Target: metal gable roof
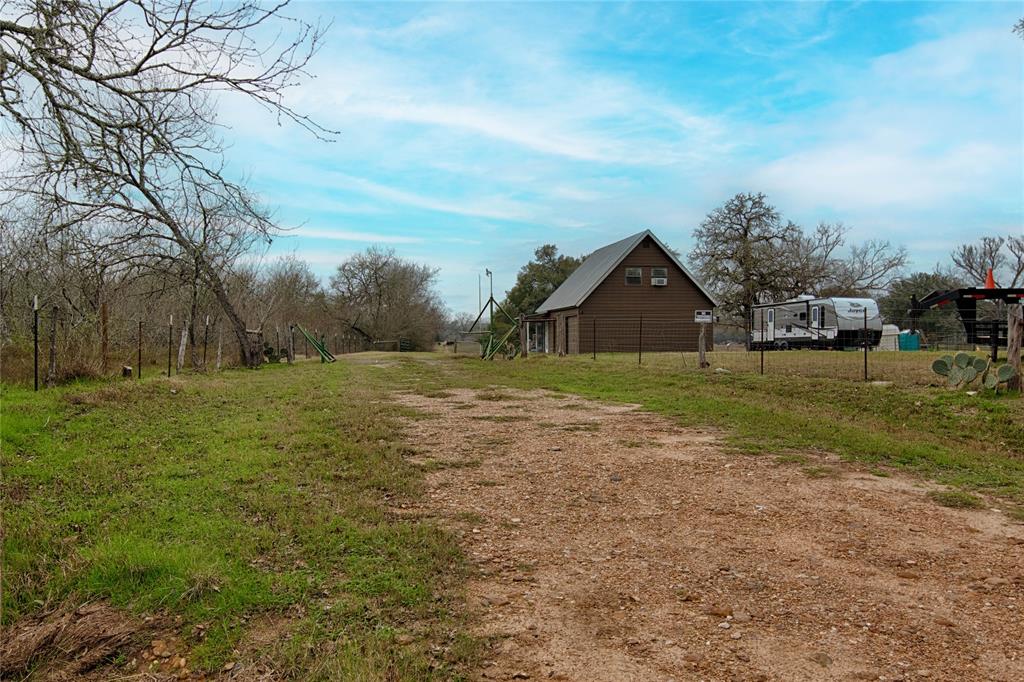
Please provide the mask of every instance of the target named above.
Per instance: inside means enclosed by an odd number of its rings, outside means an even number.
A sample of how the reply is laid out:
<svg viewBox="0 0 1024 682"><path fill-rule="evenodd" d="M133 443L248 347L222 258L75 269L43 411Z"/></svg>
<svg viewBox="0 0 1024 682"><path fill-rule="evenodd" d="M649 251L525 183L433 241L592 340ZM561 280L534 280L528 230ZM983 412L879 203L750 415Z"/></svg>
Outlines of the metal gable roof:
<svg viewBox="0 0 1024 682"><path fill-rule="evenodd" d="M577 269L538 307L536 312L540 313L567 308L577 307L597 288L628 254L632 252L646 236L650 236L654 241L713 304L717 306L717 301L667 247L648 229L603 247L591 253Z"/></svg>

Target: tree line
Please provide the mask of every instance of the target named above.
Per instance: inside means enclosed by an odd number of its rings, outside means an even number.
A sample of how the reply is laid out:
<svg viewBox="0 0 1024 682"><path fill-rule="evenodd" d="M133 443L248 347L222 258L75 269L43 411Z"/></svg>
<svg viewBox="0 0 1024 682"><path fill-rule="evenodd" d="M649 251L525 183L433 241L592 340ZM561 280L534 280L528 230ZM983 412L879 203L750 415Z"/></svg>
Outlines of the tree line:
<svg viewBox="0 0 1024 682"><path fill-rule="evenodd" d="M270 263L266 250L282 229L257 195L226 171L227 157L217 118L217 100L222 93L245 97L271 113L278 123L301 126L317 141L330 141L336 134L288 106L286 90L310 77L306 68L323 40L324 26L288 14L288 4L211 4L193 0L131 0L117 1L10 0L0 18L0 290L0 349L8 360L23 354L33 315L28 303L38 296L44 315L59 314L65 371L80 374L106 370L108 349L136 336L139 321L146 320L144 332L156 338L173 314L188 337L192 365L199 366L197 332L209 320L226 334L242 365L258 365L263 350L251 341L249 330L269 331L294 321L325 330L343 328L369 341L400 335L427 345L443 322L443 308L434 288L436 272L396 257L395 253L375 248L343 262L327 287L294 257Z"/></svg>

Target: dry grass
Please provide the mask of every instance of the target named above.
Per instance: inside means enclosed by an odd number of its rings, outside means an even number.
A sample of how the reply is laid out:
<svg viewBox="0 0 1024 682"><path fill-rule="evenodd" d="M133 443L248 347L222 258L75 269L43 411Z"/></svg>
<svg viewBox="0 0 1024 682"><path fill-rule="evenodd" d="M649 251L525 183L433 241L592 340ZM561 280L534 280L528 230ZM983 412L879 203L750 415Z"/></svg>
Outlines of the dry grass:
<svg viewBox="0 0 1024 682"><path fill-rule="evenodd" d="M854 351L792 351L764 351L764 375L769 376L792 376L859 381L864 381L864 353ZM943 379L931 370L931 364L937 358L951 353L926 351L913 352L869 351L868 356L868 381L886 381L903 386L945 386ZM761 374L761 352L727 351L707 352L707 358L712 370L723 369L732 373ZM642 360L643 366L671 371L699 371L697 353L644 353ZM597 362L627 365L637 363L637 354L598 354ZM984 350L972 354L984 357Z"/></svg>

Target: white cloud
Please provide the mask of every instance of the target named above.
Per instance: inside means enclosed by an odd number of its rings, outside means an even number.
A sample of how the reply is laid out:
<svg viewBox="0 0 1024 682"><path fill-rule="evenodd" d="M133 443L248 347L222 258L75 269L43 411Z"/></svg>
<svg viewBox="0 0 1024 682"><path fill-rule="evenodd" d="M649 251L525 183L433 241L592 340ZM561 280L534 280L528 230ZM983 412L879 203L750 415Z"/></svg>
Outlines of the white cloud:
<svg viewBox="0 0 1024 682"><path fill-rule="evenodd" d="M942 214L944 207L978 206L983 201L989 210L1001 201L1020 210L1024 191L1024 171L1021 164L1022 142L1022 96L1019 77L1020 49L1008 31L966 31L879 57L864 71L836 84L836 92L847 94L830 106L794 116L789 124L774 131L779 139L788 140L788 152L755 168L749 175L749 184L804 208L825 206L838 213L863 217L898 209L906 215Z"/></svg>
<svg viewBox="0 0 1024 682"><path fill-rule="evenodd" d="M421 243L425 240L420 237L401 235L390 233L356 231L334 228L319 228L302 226L282 233L281 237L301 237L339 241L392 244L410 244Z"/></svg>

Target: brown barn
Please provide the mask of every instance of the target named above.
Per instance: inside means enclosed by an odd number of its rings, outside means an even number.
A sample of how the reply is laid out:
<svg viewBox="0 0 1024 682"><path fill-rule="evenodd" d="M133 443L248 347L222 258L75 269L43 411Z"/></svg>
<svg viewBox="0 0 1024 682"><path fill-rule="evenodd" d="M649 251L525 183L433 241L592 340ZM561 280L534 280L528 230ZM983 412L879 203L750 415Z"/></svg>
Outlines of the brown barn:
<svg viewBox="0 0 1024 682"><path fill-rule="evenodd" d="M596 352L636 352L641 345L644 351L697 351L700 327L694 320L696 310L713 310L716 303L712 295L685 267L652 232L646 230L594 251L537 310L535 314L524 318L522 338L528 351L567 354L587 353ZM705 345L711 349L713 332L710 323L706 330Z"/></svg>

